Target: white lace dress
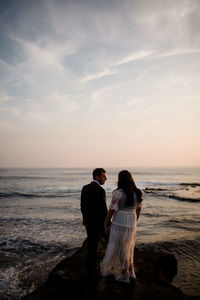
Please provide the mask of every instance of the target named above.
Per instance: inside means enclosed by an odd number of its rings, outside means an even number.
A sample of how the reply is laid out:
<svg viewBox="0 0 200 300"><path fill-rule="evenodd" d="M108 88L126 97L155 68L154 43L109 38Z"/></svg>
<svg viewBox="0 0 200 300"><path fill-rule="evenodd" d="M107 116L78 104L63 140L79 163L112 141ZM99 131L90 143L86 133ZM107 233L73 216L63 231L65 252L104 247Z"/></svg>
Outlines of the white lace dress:
<svg viewBox="0 0 200 300"><path fill-rule="evenodd" d="M136 227L137 223L136 218L136 207L142 204L137 201L136 193L134 193L134 202L133 206L125 207L126 199L126 195L121 188L113 192L111 203L109 208L115 210L112 220L110 231L109 241L107 247L103 264L103 276L106 276L112 274L117 277L123 271L127 270L135 276L133 261L134 259L134 250L136 234Z"/></svg>

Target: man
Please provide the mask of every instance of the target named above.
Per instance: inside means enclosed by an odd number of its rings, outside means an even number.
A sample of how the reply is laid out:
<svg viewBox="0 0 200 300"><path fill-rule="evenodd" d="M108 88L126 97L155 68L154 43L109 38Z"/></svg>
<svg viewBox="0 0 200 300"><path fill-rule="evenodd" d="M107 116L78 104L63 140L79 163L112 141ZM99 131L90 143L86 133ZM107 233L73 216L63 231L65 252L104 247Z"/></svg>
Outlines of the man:
<svg viewBox="0 0 200 300"><path fill-rule="evenodd" d="M81 210L83 218L83 224L85 225L87 233L88 242L87 265L90 278L95 274L96 264L96 254L98 246L99 241L101 236L104 235L104 223L107 213L106 199L105 190L101 187L107 179L106 175L106 171L102 168L96 168L93 172L93 180L90 184L86 185L82 188L81 197Z"/></svg>

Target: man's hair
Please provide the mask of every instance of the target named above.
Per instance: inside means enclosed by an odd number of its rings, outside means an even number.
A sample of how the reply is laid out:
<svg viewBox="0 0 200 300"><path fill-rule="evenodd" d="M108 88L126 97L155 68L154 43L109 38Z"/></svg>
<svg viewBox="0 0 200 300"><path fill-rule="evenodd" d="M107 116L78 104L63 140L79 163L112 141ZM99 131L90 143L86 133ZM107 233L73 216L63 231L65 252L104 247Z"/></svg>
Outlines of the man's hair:
<svg viewBox="0 0 200 300"><path fill-rule="evenodd" d="M93 170L93 178L94 180L96 176L100 177L101 175L101 173L106 173L105 169L101 168L97 168Z"/></svg>

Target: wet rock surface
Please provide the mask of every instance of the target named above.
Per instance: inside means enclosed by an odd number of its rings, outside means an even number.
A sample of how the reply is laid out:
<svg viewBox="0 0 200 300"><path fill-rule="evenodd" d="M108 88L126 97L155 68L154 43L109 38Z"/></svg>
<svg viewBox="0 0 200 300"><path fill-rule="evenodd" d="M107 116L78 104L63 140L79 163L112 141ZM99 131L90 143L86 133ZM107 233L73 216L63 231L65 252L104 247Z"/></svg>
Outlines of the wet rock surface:
<svg viewBox="0 0 200 300"><path fill-rule="evenodd" d="M180 290L173 286L172 281L177 272L177 260L172 254L164 253L156 253L152 252L135 250L136 281L130 284L117 281L112 277L106 279L102 277L98 269L92 281L88 281L86 262L86 257L87 239L83 244L81 248L76 251L73 255L63 260L51 271L45 285L23 298L25 300L46 300L79 299L93 299L97 300L104 299L116 299L133 299L138 300L143 299L174 300L191 299ZM99 261L101 262L104 256L106 245L102 242L99 247Z"/></svg>

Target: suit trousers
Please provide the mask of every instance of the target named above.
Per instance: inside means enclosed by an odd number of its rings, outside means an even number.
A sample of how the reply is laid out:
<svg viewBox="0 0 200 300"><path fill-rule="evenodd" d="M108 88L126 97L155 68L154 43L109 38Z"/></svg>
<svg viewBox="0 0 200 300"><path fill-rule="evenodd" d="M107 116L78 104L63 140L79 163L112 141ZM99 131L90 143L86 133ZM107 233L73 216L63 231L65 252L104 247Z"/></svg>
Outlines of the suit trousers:
<svg viewBox="0 0 200 300"><path fill-rule="evenodd" d="M97 263L97 251L99 242L102 235L103 235L100 229L93 228L95 227L93 226L86 226L87 235L88 239L88 243L87 260L88 273L92 275L96 270L98 266Z"/></svg>

